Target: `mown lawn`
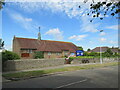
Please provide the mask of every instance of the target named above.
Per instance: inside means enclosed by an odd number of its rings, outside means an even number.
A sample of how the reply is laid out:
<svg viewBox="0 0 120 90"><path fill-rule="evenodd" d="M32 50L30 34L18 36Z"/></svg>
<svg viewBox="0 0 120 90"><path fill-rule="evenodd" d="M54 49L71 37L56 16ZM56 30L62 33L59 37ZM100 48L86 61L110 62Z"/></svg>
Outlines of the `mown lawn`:
<svg viewBox="0 0 120 90"><path fill-rule="evenodd" d="M79 66L75 66L65 67L52 69L42 70L33 71L21 72L13 73L5 74L1 75L7 79L14 78L24 78L28 77L35 76L35 77L40 76L44 74L56 73L57 72L72 71L86 69L90 69L103 67L108 66L114 66L120 64L120 63L116 62L113 62L109 63L97 64L83 65Z"/></svg>

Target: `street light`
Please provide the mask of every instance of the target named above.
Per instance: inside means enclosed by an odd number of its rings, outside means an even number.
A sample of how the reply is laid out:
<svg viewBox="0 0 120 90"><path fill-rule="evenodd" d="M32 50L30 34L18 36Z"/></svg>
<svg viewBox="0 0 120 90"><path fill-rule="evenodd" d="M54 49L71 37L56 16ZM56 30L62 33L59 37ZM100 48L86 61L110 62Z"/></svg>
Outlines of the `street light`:
<svg viewBox="0 0 120 90"><path fill-rule="evenodd" d="M102 48L100 46L100 62L102 65Z"/></svg>
<svg viewBox="0 0 120 90"><path fill-rule="evenodd" d="M102 60L102 49L100 45L100 63L102 64L103 63ZM104 31L102 30L100 30L100 33Z"/></svg>

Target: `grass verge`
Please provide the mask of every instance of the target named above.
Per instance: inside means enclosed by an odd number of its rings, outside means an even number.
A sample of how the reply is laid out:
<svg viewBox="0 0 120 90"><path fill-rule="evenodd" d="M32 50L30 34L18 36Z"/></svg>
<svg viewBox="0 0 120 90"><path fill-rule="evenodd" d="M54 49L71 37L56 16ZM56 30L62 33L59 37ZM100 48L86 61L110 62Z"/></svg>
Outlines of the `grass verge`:
<svg viewBox="0 0 120 90"><path fill-rule="evenodd" d="M53 69L41 70L33 71L21 72L13 73L5 74L1 75L7 79L14 78L25 78L33 76L34 77L40 76L46 74L54 73L58 72L71 71L79 70L84 69L90 69L103 67L110 66L114 66L119 64L120 66L120 63L116 62L112 62L110 63L96 64L85 65L77 66L73 66L58 68Z"/></svg>

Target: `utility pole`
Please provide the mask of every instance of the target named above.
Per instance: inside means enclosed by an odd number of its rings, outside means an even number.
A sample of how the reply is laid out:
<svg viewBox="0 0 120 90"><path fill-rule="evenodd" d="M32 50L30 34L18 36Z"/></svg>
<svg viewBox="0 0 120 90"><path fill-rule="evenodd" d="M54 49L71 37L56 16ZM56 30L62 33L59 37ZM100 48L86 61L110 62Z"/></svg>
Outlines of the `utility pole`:
<svg viewBox="0 0 120 90"><path fill-rule="evenodd" d="M102 65L102 48L100 46L100 62Z"/></svg>
<svg viewBox="0 0 120 90"><path fill-rule="evenodd" d="M102 64L103 63L102 60L102 49L100 45L100 63ZM102 30L100 30L100 33L104 31Z"/></svg>

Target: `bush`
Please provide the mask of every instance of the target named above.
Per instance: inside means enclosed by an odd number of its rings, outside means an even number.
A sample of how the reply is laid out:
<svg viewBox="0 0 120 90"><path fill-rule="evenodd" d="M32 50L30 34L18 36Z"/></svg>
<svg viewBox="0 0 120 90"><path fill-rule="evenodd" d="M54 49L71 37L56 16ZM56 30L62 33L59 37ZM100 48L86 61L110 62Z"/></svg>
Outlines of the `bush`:
<svg viewBox="0 0 120 90"><path fill-rule="evenodd" d="M84 56L92 56L96 57L100 55L100 54L96 52L92 52L88 53L89 52L84 52Z"/></svg>
<svg viewBox="0 0 120 90"><path fill-rule="evenodd" d="M34 55L34 58L37 59L44 58L44 53L40 51L36 51Z"/></svg>
<svg viewBox="0 0 120 90"><path fill-rule="evenodd" d="M2 61L3 63L8 60L12 60L19 59L21 58L15 53L10 51L4 51L6 52L2 52Z"/></svg>
<svg viewBox="0 0 120 90"><path fill-rule="evenodd" d="M67 64L71 64L71 63L74 59L76 57L69 57L70 58L68 59L66 59L67 58L68 58L67 55L65 58L65 62Z"/></svg>
<svg viewBox="0 0 120 90"><path fill-rule="evenodd" d="M74 57L77 58L94 58L94 56L76 56L78 57Z"/></svg>
<svg viewBox="0 0 120 90"><path fill-rule="evenodd" d="M68 60L70 64L74 59L74 57L69 57L69 60Z"/></svg>
<svg viewBox="0 0 120 90"><path fill-rule="evenodd" d="M88 52L84 52L84 56L89 56L89 53Z"/></svg>

